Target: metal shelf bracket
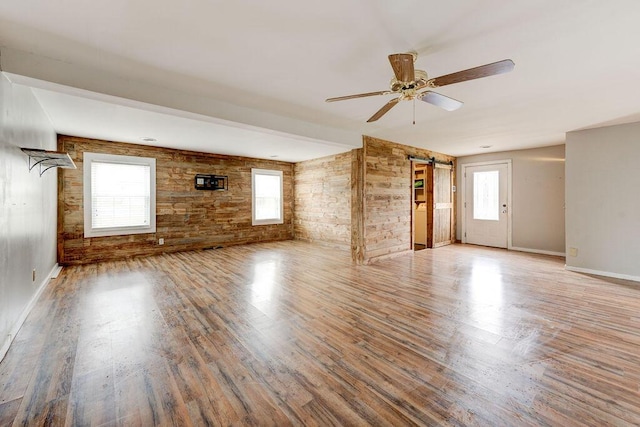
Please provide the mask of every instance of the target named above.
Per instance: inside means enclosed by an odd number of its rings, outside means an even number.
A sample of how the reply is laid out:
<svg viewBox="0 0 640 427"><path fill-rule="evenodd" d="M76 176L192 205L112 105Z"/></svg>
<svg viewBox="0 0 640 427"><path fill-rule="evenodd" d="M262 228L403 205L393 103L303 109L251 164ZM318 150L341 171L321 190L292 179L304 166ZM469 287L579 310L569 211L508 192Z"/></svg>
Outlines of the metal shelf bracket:
<svg viewBox="0 0 640 427"><path fill-rule="evenodd" d="M68 153L63 152L51 151L40 149L21 148L22 151L29 156L29 172L36 166L39 166L39 175L42 176L44 172L52 168L57 167L71 169L76 169L76 165L70 157Z"/></svg>

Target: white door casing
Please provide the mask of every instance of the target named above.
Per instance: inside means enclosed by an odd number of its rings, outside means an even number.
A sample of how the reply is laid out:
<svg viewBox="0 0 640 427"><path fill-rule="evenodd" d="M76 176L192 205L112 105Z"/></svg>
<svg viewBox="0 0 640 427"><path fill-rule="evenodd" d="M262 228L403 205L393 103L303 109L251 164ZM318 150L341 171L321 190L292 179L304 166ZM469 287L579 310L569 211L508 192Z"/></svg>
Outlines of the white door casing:
<svg viewBox="0 0 640 427"><path fill-rule="evenodd" d="M496 161L467 164L462 165L462 242L473 244L503 248L511 248L511 160ZM485 189L491 189L494 182L497 186L498 193L492 197L491 191L485 191ZM479 191L474 191L474 184Z"/></svg>

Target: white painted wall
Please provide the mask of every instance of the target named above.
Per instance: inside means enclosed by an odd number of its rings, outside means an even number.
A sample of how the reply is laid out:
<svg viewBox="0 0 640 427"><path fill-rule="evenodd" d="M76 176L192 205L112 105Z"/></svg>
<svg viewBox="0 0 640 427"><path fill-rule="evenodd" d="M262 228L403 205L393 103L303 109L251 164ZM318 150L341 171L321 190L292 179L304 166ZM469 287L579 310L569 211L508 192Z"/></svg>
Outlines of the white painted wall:
<svg viewBox="0 0 640 427"><path fill-rule="evenodd" d="M514 249L561 255L565 253L565 214L564 210L565 196L565 145L558 145L533 149L501 152L470 156L459 157L457 163L458 190L457 235L459 240L462 233L462 213L463 201L461 200L462 168L463 164L512 159L512 184L513 188L512 213L512 245Z"/></svg>
<svg viewBox="0 0 640 427"><path fill-rule="evenodd" d="M55 169L49 170L41 178L36 168L29 173L28 158L19 147L39 148L56 150L56 135L47 117L29 88L13 84L0 72L0 361L5 354L12 340L56 265L57 199L57 173ZM36 280L32 280L32 270L36 269Z"/></svg>
<svg viewBox="0 0 640 427"><path fill-rule="evenodd" d="M567 269L640 281L640 165L640 123L628 124L566 133L566 161L566 229L567 255L570 255L569 248L577 248L577 256L567 256L567 264Z"/></svg>

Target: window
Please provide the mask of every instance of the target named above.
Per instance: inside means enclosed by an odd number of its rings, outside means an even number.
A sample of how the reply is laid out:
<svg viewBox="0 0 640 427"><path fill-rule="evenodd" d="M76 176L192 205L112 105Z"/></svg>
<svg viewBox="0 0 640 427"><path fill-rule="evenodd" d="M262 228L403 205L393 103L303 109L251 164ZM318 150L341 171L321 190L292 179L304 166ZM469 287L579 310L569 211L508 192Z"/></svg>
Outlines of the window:
<svg viewBox="0 0 640 427"><path fill-rule="evenodd" d="M258 169L252 169L252 225L279 224L283 224L283 175L282 171Z"/></svg>
<svg viewBox="0 0 640 427"><path fill-rule="evenodd" d="M83 158L84 194L84 237L92 237L146 233L156 232L155 198L155 158L149 158L91 153L85 152Z"/></svg>
<svg viewBox="0 0 640 427"><path fill-rule="evenodd" d="M496 171L476 172L473 173L473 183L474 187L473 192L474 196L473 213L473 218L479 220L499 220L499 171L495 170Z"/></svg>

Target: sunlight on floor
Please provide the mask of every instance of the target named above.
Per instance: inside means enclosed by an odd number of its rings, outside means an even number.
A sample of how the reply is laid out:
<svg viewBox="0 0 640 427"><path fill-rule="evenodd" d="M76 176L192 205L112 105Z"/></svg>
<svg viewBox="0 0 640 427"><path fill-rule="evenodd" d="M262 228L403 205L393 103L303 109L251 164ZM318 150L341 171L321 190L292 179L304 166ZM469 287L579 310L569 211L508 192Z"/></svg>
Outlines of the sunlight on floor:
<svg viewBox="0 0 640 427"><path fill-rule="evenodd" d="M251 284L251 292L252 290L251 301L252 305L267 315L270 316L274 314L275 308L272 300L274 290L277 267L277 261L272 259L259 262L254 266L254 276L253 281Z"/></svg>
<svg viewBox="0 0 640 427"><path fill-rule="evenodd" d="M485 258L474 260L472 267L470 286L471 319L477 327L498 334L502 333L503 297L503 289L502 274L499 263L490 259Z"/></svg>

